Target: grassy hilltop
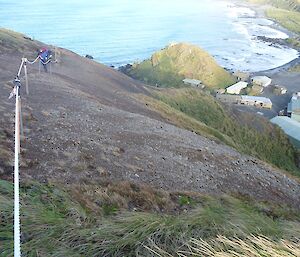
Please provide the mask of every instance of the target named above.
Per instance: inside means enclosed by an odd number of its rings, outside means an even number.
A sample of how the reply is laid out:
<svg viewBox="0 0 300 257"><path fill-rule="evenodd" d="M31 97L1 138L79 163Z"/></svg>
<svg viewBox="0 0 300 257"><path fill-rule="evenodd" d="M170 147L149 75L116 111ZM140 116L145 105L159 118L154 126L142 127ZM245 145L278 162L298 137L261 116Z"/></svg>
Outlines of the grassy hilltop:
<svg viewBox="0 0 300 257"><path fill-rule="evenodd" d="M223 88L234 83L235 79L233 76L217 64L213 57L203 50L196 46L185 43L180 43L171 45L153 54L151 58L142 62L143 63L134 64L130 69L125 71L131 77L144 81L144 82L152 85L156 85L160 87L177 87L182 85L182 80L185 78L191 78L200 80L207 86L213 88Z"/></svg>

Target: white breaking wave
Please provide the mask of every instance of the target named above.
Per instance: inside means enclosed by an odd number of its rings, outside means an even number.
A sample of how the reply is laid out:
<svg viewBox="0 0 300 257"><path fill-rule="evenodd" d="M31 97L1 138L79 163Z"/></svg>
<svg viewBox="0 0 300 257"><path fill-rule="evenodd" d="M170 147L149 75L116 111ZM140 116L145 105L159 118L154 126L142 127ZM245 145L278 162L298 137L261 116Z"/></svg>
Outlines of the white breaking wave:
<svg viewBox="0 0 300 257"><path fill-rule="evenodd" d="M38 40L70 49L82 55L91 54L96 60L108 65L117 66L148 58L154 52L164 47L170 42L189 42L195 44L204 49L216 58L217 62L225 68L254 71L264 70L282 65L296 58L298 54L296 50L273 45L256 39L259 35L271 38L287 38L286 34L272 27L273 22L268 20L255 17L255 11L248 8L236 6L223 0L187 0L183 1L177 0L133 0L129 1L119 0L103 0L99 1L89 0L64 0L43 0L38 6L35 0L20 1L14 0L0 0L0 25L26 34Z"/></svg>
<svg viewBox="0 0 300 257"><path fill-rule="evenodd" d="M239 34L242 40L248 41L248 43L232 54L227 54L226 58L221 58L223 59L219 62L227 68L238 69L245 71L257 71L274 68L289 62L298 57L298 51L290 48L261 41L256 38L259 37L263 37L275 39L286 39L290 37L287 34L283 32L271 27L274 23L274 22L264 18L255 18L255 12L247 8L231 5L225 14L231 19L231 23L233 30Z"/></svg>
<svg viewBox="0 0 300 257"><path fill-rule="evenodd" d="M255 11L250 9L251 8L244 7L240 7L233 5L228 5L227 14L229 17L233 19L245 17L255 17L256 14Z"/></svg>

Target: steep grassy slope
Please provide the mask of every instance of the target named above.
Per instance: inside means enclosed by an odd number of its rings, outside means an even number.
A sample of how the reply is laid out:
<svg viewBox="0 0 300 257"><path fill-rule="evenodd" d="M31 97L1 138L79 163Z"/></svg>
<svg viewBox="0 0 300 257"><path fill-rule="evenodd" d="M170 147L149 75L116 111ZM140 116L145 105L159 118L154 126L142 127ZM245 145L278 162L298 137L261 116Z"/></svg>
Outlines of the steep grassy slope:
<svg viewBox="0 0 300 257"><path fill-rule="evenodd" d="M233 146L239 150L274 164L279 167L287 170L300 177L300 170L296 167L297 159L297 152L291 144L288 139L282 131L263 119L250 114L243 113L239 115L239 112L234 113L224 109L222 105L217 102L213 97L199 90L191 89L169 89L155 93L157 98L171 107L201 122L214 129L207 132L215 136L224 142Z"/></svg>
<svg viewBox="0 0 300 257"><path fill-rule="evenodd" d="M274 6L274 7L289 10L296 11L300 11L300 1L298 0L246 0L249 2L259 4L268 4Z"/></svg>
<svg viewBox="0 0 300 257"><path fill-rule="evenodd" d="M159 203L165 206L170 195L161 191L147 191L141 187L132 185L121 196L119 187L119 194L113 193L104 186L95 185L84 190L68 186L63 190L57 185L43 185L31 182L23 184L22 188L21 227L23 232L22 237L22 252L27 256L36 257L53 256L57 257L110 256L161 256L153 253L158 247L167 251L173 256L177 256L176 251L188 250L187 245L192 237L198 240L206 239L211 246L211 250L218 250L220 245L213 244L212 240L217 240L218 236L227 236L227 244L237 239L245 240L244 248L251 244L246 237L252 235L261 235L268 237L274 248L282 247L278 240L285 239L292 245L292 241L299 243L300 218L296 211L288 208L226 197L213 198L195 194L191 196L177 194L172 196L173 205L181 207L181 212L164 214L159 211L148 211L144 208L137 210L144 202L149 206ZM12 204L13 188L11 183L0 180L0 208L1 212L0 221L0 257L13 257L13 208ZM125 200L124 194L128 194L126 200L131 203L131 211L125 208L119 208L118 204ZM271 244L265 242L265 248ZM201 256L210 256L208 252ZM130 189L133 194L129 196Z"/></svg>
<svg viewBox="0 0 300 257"><path fill-rule="evenodd" d="M273 19L280 23L281 25L291 31L296 33L300 35L300 12L292 11L288 10L271 8L271 9L266 10L266 13L268 17Z"/></svg>
<svg viewBox="0 0 300 257"><path fill-rule="evenodd" d="M235 82L235 78L217 64L215 60L207 53L198 47L190 44L181 43L179 44L171 45L152 55L151 59L141 62L143 63L135 64L128 70L124 70L127 74L135 78L143 81L152 85L156 85L160 87L177 87L181 85L184 78L192 78L201 80L206 85L212 88L225 87Z"/></svg>

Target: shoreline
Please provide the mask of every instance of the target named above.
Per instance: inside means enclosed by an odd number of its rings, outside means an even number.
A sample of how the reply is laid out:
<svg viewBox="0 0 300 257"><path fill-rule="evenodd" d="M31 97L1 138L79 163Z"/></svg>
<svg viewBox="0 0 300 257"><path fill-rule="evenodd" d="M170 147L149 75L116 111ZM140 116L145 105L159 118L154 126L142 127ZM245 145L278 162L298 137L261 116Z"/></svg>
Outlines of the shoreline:
<svg viewBox="0 0 300 257"><path fill-rule="evenodd" d="M284 64L274 68L252 72L249 74L257 75L263 73L265 74L269 72L271 76L275 73L287 71L287 70L300 64L300 48L296 48L296 47L289 43L285 39L279 38L271 38L263 36L258 36L257 39L267 43L272 43L272 44L290 48L298 51L298 57ZM274 23L268 26L269 27L275 29L286 34L291 38L298 36L293 32L280 25L277 21L270 18L266 16L265 12L268 8L272 8L274 6L263 4L265 5L261 5L247 2L242 2L235 0L227 0L231 3L238 7L243 7L251 9L255 12L254 18L257 19L261 18L269 20Z"/></svg>
<svg viewBox="0 0 300 257"><path fill-rule="evenodd" d="M268 72L272 73L284 71L287 71L288 69L300 64L300 48L297 48L282 38L272 38L264 36L257 36L256 39L261 42L268 43L274 46L284 47L296 50L298 53L298 57L288 62L273 68L249 72L249 73L254 75L262 73L266 73ZM255 12L255 16L254 14L253 19L265 19L273 22L273 24L267 25L267 27L274 29L278 31L286 34L290 38L296 37L296 34L283 27L276 21L267 17L264 10L273 7L269 5L260 5L247 2L242 2L235 0L226 0L227 3L232 5L236 7L240 7L247 8ZM117 66L106 65L120 71L128 66L134 65L132 63L127 63L123 65ZM240 70L237 68L233 69L229 68L225 68L222 64L221 66L225 69L232 73Z"/></svg>
<svg viewBox="0 0 300 257"><path fill-rule="evenodd" d="M269 115L264 111L264 116L269 119L276 116L280 110L282 110L286 108L291 97L292 97L292 93L299 91L300 89L297 85L300 81L300 72L292 72L288 70L299 65L300 65L300 55L299 48L297 48L283 39L278 39L262 37L259 39L275 45L276 44L280 46L287 47L294 49L298 51L298 57L294 59L289 62L274 68L270 69L263 70L255 72L250 72L250 76L267 76L272 79L272 84L277 85L284 86L288 92L284 95L280 95L278 96L274 94L268 89L261 95L270 99L274 103L272 110L275 113ZM248 8L255 12L255 18L262 18L267 19L273 22L269 27L273 28L287 34L290 38L297 37L297 34L294 33L283 27L275 20L268 18L265 13L265 9L273 7L268 5L262 5L247 3L239 3L235 0L229 0L237 6Z"/></svg>

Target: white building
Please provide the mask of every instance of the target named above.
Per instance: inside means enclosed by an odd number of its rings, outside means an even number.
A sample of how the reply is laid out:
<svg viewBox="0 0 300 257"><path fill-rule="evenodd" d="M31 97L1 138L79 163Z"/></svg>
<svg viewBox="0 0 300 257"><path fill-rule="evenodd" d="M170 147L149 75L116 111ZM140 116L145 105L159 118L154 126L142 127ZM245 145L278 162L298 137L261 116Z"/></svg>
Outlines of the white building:
<svg viewBox="0 0 300 257"><path fill-rule="evenodd" d="M226 91L229 94L240 94L240 91L245 88L247 88L248 84L249 83L241 81L227 88Z"/></svg>
<svg viewBox="0 0 300 257"><path fill-rule="evenodd" d="M251 80L253 85L257 85L260 86L265 87L269 86L272 82L272 81L269 77L265 76L255 76L257 77L253 77Z"/></svg>
<svg viewBox="0 0 300 257"><path fill-rule="evenodd" d="M265 97L251 96L246 95L242 95L239 104L253 106L261 108L265 108L272 109L272 103L270 99Z"/></svg>
<svg viewBox="0 0 300 257"><path fill-rule="evenodd" d="M183 80L183 83L187 85L190 85L196 87L201 87L202 82L201 81L196 79L191 79L187 78Z"/></svg>

